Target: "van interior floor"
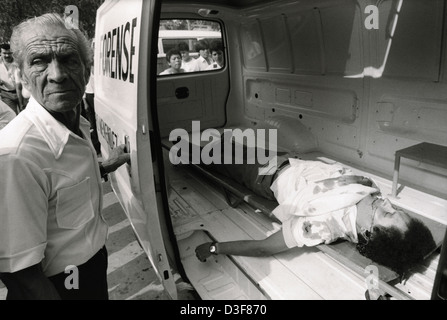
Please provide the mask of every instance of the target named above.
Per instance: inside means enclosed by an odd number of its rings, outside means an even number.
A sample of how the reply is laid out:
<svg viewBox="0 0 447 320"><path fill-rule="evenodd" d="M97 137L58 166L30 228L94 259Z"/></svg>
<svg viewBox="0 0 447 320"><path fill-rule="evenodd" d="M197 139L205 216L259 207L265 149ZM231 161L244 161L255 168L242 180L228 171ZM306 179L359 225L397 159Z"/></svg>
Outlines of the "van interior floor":
<svg viewBox="0 0 447 320"><path fill-rule="evenodd" d="M249 257L218 255L212 256L205 262L200 262L195 255L195 247L202 243L212 241L226 241L248 239L262 239L280 229L280 225L252 206L243 201L233 207L229 205L222 187L204 176L190 165L173 165L166 163L166 167L169 185L169 205L174 229L180 248L182 263L189 280L203 299L223 299L227 300L240 299L304 299L308 300L323 299L364 300L367 288L366 277L367 273L362 274L354 271L339 259L334 258L316 247L295 248L270 257ZM399 294L390 299L407 299L426 300L430 299L440 253L439 248L404 282L395 282L390 284Z"/></svg>

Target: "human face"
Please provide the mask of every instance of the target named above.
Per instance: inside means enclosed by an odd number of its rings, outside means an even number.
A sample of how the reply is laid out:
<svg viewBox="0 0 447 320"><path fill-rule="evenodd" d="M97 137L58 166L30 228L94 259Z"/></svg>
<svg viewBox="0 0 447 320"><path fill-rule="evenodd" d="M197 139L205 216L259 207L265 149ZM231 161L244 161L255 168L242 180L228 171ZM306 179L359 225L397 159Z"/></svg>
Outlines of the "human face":
<svg viewBox="0 0 447 320"><path fill-rule="evenodd" d="M84 93L89 75L82 60L79 46L75 35L67 29L59 27L46 27L38 26L24 36L25 49L23 55L23 82L24 86L39 103L46 109L51 112L62 113L74 110L81 100Z"/></svg>
<svg viewBox="0 0 447 320"><path fill-rule="evenodd" d="M1 55L6 62L11 63L13 62L13 58L12 51L10 50L1 49Z"/></svg>
<svg viewBox="0 0 447 320"><path fill-rule="evenodd" d="M181 56L177 54L173 54L170 58L170 62L169 63L170 67L178 71L181 68L182 60Z"/></svg>
<svg viewBox="0 0 447 320"><path fill-rule="evenodd" d="M183 61L188 61L190 56L189 57L189 52L187 51L180 51L182 58Z"/></svg>
<svg viewBox="0 0 447 320"><path fill-rule="evenodd" d="M386 228L394 227L404 232L408 230L408 225L412 218L408 214L401 210L394 208L389 200L390 199L379 199L381 198L375 200L372 204L373 208L373 226L380 226Z"/></svg>
<svg viewBox="0 0 447 320"><path fill-rule="evenodd" d="M209 55L209 49L202 49L204 50L199 50L199 51L200 57L201 55L204 59L208 59Z"/></svg>
<svg viewBox="0 0 447 320"><path fill-rule="evenodd" d="M219 50L220 51L212 51L212 57L215 62L219 64L219 66L223 66L224 61L223 57L223 52Z"/></svg>

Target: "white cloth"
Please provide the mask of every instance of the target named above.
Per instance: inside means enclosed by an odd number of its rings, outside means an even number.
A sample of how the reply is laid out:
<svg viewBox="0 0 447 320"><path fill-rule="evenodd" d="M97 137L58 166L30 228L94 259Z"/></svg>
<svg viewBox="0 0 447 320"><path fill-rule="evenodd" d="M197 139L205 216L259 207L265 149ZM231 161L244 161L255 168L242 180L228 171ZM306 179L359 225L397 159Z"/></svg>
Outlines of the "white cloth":
<svg viewBox="0 0 447 320"><path fill-rule="evenodd" d="M329 243L342 237L357 242L357 235L355 223L357 213L356 204L365 197L378 191L377 189L359 184L352 184L340 185L332 181L320 181L330 178L334 178L353 174L338 164L327 164L320 161L306 161L290 158L290 167L283 170L279 176L272 184L271 188L279 204L273 211L274 215L283 222L283 232L286 243L289 247L306 245L311 246L321 243Z"/></svg>
<svg viewBox="0 0 447 320"><path fill-rule="evenodd" d="M90 140L90 124L82 116L80 127L84 139L76 135L59 122L31 97L26 109L13 119L0 133L0 272L15 272L41 262L45 275L50 276L64 271L68 265L79 265L89 260L105 243L107 236L107 225L101 215L102 205L102 184L96 154Z"/></svg>

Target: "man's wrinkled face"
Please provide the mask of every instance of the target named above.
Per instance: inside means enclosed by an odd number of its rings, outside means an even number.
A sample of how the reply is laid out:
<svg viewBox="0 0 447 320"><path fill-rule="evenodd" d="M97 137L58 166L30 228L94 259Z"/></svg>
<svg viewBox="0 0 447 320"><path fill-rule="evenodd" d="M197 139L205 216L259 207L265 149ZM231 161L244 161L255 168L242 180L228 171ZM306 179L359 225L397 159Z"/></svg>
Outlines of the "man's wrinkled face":
<svg viewBox="0 0 447 320"><path fill-rule="evenodd" d="M84 93L88 78L76 37L73 33L64 28L51 26L49 27L35 26L37 27L24 36L25 48L23 52L23 76L24 86L39 103L48 110L54 112L66 112L74 109L80 102Z"/></svg>

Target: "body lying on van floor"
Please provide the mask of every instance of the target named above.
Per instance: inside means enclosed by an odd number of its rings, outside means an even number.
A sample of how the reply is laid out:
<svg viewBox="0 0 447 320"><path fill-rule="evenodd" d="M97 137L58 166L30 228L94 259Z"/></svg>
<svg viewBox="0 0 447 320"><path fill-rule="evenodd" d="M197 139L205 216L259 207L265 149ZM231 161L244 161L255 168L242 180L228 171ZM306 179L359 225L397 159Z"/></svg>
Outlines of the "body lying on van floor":
<svg viewBox="0 0 447 320"><path fill-rule="evenodd" d="M127 143L133 163L117 171L111 178L113 187L133 226L136 234L170 295L177 298L172 270L181 272L203 299L365 299L372 262L362 260L348 247L332 245L297 248L273 256L260 258L217 255L202 264L195 256L194 250L200 243L264 238L281 227L270 215L272 205L232 182L195 166L195 162L178 164L169 155L183 140L202 147L225 130L233 130L247 137L253 132L254 141L277 151L288 152L298 158L340 163L359 175L371 177L393 204L428 223L438 244L443 242L447 220L447 6L445 0L426 1L409 0L373 2L368 0L270 1L222 1L200 0L193 4L180 0L150 1L106 1L98 11L95 60L95 103L103 154L120 143ZM190 21L203 21L203 27L218 23L224 48L225 66L215 70L157 77L157 38L160 21L170 21L173 28L187 28ZM420 299L443 298L438 289L445 260L438 248L404 283L386 268L379 268L380 289L397 299Z"/></svg>

